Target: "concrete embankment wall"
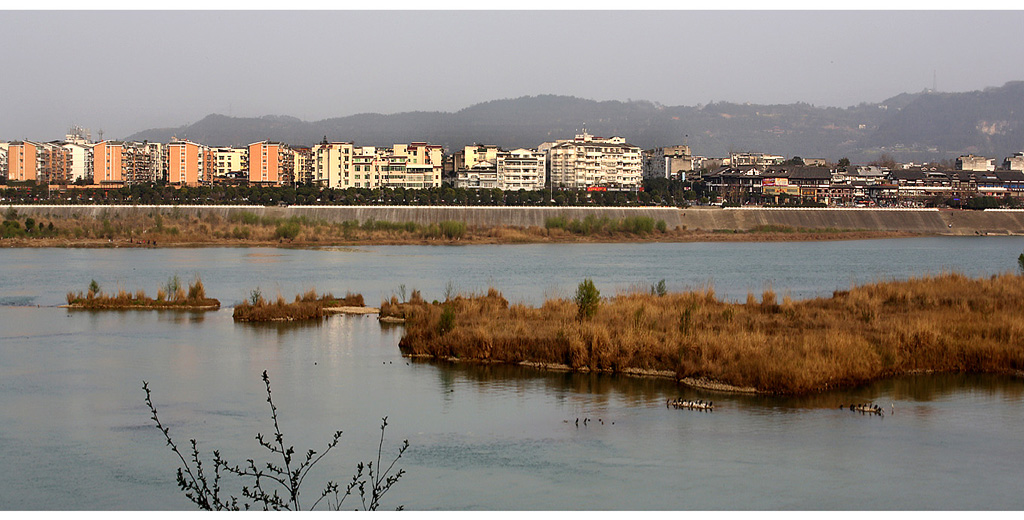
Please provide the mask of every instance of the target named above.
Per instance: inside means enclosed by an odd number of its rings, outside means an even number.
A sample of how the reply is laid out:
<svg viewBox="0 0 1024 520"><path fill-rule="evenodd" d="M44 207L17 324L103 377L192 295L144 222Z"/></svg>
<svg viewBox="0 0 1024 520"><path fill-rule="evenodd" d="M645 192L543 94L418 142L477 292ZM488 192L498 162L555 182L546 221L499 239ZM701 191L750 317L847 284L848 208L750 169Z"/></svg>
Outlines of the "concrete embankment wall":
<svg viewBox="0 0 1024 520"><path fill-rule="evenodd" d="M642 216L664 221L670 229L679 226L689 230L749 230L761 226L786 226L796 228L915 232L919 233L971 235L978 234L1024 234L1024 211L968 211L920 209L716 208L686 208L555 207L533 208L516 207L400 206L295 206L287 207L231 206L48 206L18 205L13 207L21 215L39 218L58 217L130 218L159 213L166 216L190 216L203 217L214 214L224 218L245 212L261 216L286 218L296 216L333 222L352 220L363 222L371 220L428 224L447 220L462 221L471 227L512 226L520 227L543 226L548 218L560 216L581 220L590 215L615 219Z"/></svg>
<svg viewBox="0 0 1024 520"><path fill-rule="evenodd" d="M369 220L430 224L448 220L465 222L468 226L484 227L505 226L526 227L533 226L544 227L548 218L562 216L571 219L583 219L590 215L619 219L627 217L645 216L664 221L670 229L684 224L679 221L680 213L676 208L565 207L535 208L511 207L419 206L301 206L279 207L247 206L44 206L15 205L14 209L21 215L64 217L128 218L135 215L146 216L156 212L166 216L192 216L203 217L212 213L228 219L232 214L249 213L261 216L287 218L294 216L331 222L338 222L355 220L362 222Z"/></svg>
<svg viewBox="0 0 1024 520"><path fill-rule="evenodd" d="M877 209L855 208L843 209L821 208L740 208L712 209L702 208L680 210L682 224L690 229L714 230L718 229L749 230L761 226L786 226L795 228L914 232L919 233L968 235L983 234L1024 234L1024 211L971 211L924 209Z"/></svg>

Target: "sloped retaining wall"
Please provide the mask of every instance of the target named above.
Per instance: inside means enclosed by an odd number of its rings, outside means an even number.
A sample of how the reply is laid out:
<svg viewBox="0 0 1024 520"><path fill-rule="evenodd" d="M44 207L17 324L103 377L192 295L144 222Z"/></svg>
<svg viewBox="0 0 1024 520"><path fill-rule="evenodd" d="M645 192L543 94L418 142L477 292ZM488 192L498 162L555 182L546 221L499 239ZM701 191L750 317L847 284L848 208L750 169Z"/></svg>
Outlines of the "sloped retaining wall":
<svg viewBox="0 0 1024 520"><path fill-rule="evenodd" d="M914 232L918 233L971 235L982 234L1024 234L1024 211L972 211L921 209L891 209L759 208L689 208L685 209L652 207L637 208L619 207L474 207L452 206L295 206L287 207L231 206L49 206L18 205L13 207L21 215L37 217L87 217L116 219L150 215L155 212L168 216L205 216L214 213L226 219L233 214L245 212L271 217L303 216L311 219L338 222L349 220L364 222L370 219L396 222L437 223L445 220L462 221L472 227L513 226L519 227L544 226L548 218L562 216L569 219L583 219L590 215L615 219L642 216L664 221L670 229L679 226L689 230L750 230L760 226L786 226L795 228Z"/></svg>

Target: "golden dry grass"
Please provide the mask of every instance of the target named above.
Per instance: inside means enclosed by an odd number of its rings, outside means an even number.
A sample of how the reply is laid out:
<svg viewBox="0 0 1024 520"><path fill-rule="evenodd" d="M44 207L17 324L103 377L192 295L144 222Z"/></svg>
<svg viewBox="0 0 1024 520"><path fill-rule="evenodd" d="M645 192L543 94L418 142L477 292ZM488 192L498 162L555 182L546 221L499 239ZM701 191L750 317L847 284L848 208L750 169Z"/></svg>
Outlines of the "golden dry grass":
<svg viewBox="0 0 1024 520"><path fill-rule="evenodd" d="M835 293L833 297L796 301L786 296L780 306L773 291L765 291L759 303L751 293L744 304L719 301L711 288L659 297L637 291L604 300L593 319L579 322L575 303L565 299L548 300L539 308L508 304L498 295L457 298L439 305L408 305L404 312L408 324L400 345L405 354L486 361L564 364L575 370L620 371L631 369L674 372L678 377L700 377L771 393L797 394L859 384L882 377L919 371L1018 373L1024 369L1024 277L1006 274L975 280L958 274L870 284ZM451 327L441 326L445 308L455 315Z"/></svg>
<svg viewBox="0 0 1024 520"><path fill-rule="evenodd" d="M313 288L302 294L297 294L293 302L287 303L279 293L274 302L269 302L260 296L255 302L244 302L235 306L232 318L236 321L285 321L304 320L320 318L326 315L325 308L332 307L351 306L360 307L364 306L364 300L361 294L347 293L345 297L339 299L329 292L319 296Z"/></svg>
<svg viewBox="0 0 1024 520"><path fill-rule="evenodd" d="M164 286L157 289L157 295L155 299L147 297L145 291L139 288L134 294L120 287L116 294L109 295L104 292L94 293L91 289L83 293L67 292L66 297L67 304L71 307L93 309L153 308L173 308L208 307L219 308L220 304L219 300L206 297L204 285L197 275L193 282L189 285L187 294L185 288L179 286L173 287L170 299ZM177 284L177 277L173 277L174 283Z"/></svg>

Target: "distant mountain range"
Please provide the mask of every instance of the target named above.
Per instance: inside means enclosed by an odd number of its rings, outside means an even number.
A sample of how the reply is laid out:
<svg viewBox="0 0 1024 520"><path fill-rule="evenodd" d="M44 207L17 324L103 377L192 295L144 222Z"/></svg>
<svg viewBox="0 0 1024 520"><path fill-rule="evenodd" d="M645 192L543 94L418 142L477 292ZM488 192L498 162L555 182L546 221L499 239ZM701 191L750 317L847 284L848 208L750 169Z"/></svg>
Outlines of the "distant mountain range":
<svg viewBox="0 0 1024 520"><path fill-rule="evenodd" d="M504 148L533 147L547 141L570 138L584 129L595 136L621 136L643 149L688 143L695 154L711 157L725 156L731 151L750 151L802 157L849 158L855 162L872 161L884 153L902 161L946 160L968 152L998 159L1024 149L1024 81L1017 81L975 92L901 94L878 103L864 103L846 108L819 107L806 104L762 105L721 102L695 106L667 106L645 101L594 101L567 96L543 95L485 102L454 112L407 112L388 115L360 114L309 122L286 116L239 118L213 114L189 126L144 130L126 139L166 142L175 136L213 146L239 146L265 139L310 147L323 139L381 146L424 140L454 150L473 143L497 145Z"/></svg>

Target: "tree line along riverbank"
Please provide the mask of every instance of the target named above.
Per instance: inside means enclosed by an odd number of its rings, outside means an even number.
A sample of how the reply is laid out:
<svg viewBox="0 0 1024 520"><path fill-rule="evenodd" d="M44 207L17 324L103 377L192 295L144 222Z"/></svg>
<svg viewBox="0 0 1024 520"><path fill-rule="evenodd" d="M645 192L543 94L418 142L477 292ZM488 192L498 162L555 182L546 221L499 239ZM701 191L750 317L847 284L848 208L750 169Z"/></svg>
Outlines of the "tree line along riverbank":
<svg viewBox="0 0 1024 520"><path fill-rule="evenodd" d="M450 361L516 363L561 370L657 375L708 388L778 394L802 394L862 384L880 378L918 372L980 372L1021 375L1024 368L1024 276L1007 274L976 280L956 273L901 281L879 282L836 292L832 297L796 301L768 290L739 304L719 300L711 288L682 293L667 293L657 288L602 298L596 288L577 294L575 299L549 299L539 307L508 303L495 289L480 295L458 296L429 304L422 299L381 307L381 316L399 316L405 320L405 332L399 344L404 355Z"/></svg>

